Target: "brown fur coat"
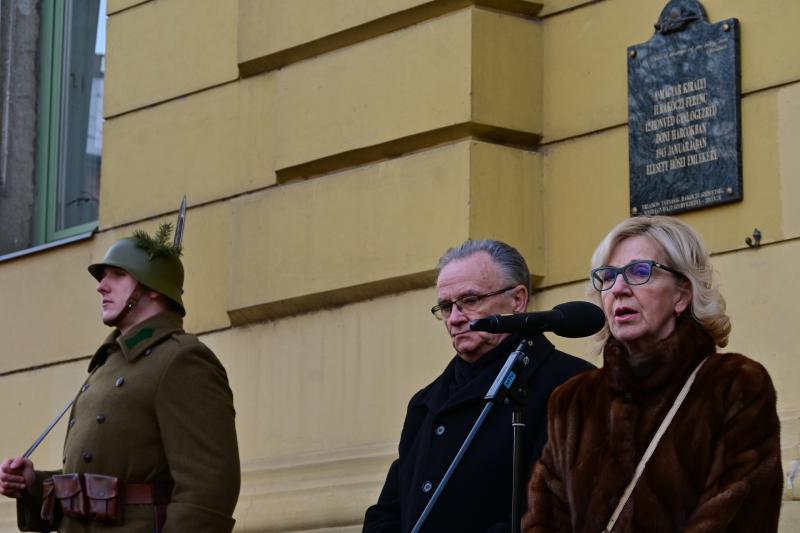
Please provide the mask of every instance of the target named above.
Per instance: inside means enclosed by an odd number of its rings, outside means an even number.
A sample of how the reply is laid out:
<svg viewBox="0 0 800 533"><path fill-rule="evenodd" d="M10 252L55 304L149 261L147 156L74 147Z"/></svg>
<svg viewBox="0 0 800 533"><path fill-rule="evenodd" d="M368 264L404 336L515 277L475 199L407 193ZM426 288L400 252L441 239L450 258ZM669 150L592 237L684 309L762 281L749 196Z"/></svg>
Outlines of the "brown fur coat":
<svg viewBox="0 0 800 533"><path fill-rule="evenodd" d="M626 349L612 337L604 348L604 368L581 374L555 390L549 401L548 428L549 440L528 486L529 509L522 522L524 532L600 533L606 525L649 442L692 370L705 356L710 356L646 467L614 529L614 533L721 532L776 532L783 488L775 389L764 367L740 354L715 354L713 340L690 318L681 318L673 335L662 341L648 357L631 366Z"/></svg>

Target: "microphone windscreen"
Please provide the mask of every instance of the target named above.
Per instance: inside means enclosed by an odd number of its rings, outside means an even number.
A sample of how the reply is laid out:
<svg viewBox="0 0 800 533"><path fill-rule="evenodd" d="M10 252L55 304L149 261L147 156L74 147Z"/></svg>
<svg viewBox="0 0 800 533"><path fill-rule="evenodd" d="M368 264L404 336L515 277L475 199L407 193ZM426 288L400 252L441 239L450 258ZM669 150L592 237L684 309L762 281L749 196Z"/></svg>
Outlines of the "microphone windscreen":
<svg viewBox="0 0 800 533"><path fill-rule="evenodd" d="M590 336L600 331L603 327L605 323L605 317L602 309L593 303L582 301L574 301L560 304L554 307L554 310L561 312L562 318L551 322L551 331L559 336L571 338L578 338Z"/></svg>

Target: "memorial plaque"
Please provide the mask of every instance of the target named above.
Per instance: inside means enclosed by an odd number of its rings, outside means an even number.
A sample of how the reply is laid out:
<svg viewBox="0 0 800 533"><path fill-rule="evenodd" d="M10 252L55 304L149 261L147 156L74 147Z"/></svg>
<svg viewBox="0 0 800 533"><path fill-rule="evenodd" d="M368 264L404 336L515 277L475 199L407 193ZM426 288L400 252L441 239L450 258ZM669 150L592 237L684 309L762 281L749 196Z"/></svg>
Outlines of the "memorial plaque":
<svg viewBox="0 0 800 533"><path fill-rule="evenodd" d="M696 0L671 0L663 10L653 36L648 42L628 47L628 76L630 191L630 214L669 214L742 200L742 187L740 106L739 25L735 18L712 24L708 23L703 7Z"/></svg>

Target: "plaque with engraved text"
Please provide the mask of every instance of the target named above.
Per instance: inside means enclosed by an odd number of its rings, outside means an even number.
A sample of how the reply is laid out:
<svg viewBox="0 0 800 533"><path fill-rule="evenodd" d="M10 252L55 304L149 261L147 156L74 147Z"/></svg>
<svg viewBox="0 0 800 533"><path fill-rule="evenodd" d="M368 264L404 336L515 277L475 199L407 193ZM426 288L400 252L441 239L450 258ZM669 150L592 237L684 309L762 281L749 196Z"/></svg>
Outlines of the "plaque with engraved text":
<svg viewBox="0 0 800 533"><path fill-rule="evenodd" d="M648 42L628 47L628 78L630 190L631 215L670 214L742 200L740 97L739 25L735 18L712 24L708 23L704 9L697 0L671 0L663 10L654 35Z"/></svg>

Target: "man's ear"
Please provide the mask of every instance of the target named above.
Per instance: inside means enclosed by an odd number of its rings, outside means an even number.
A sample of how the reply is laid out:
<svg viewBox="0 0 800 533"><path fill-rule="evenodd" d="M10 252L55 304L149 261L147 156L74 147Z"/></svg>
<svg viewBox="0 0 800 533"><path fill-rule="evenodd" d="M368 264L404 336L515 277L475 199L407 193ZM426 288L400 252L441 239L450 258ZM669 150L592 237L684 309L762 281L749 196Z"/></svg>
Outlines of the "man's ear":
<svg viewBox="0 0 800 533"><path fill-rule="evenodd" d="M528 301L529 297L528 290L524 285L519 285L512 290L513 304L513 309L515 313L522 313L527 311Z"/></svg>
<svg viewBox="0 0 800 533"><path fill-rule="evenodd" d="M163 295L155 291L149 290L146 294L147 299L152 302L157 304L162 311L170 309L171 304L169 299Z"/></svg>

